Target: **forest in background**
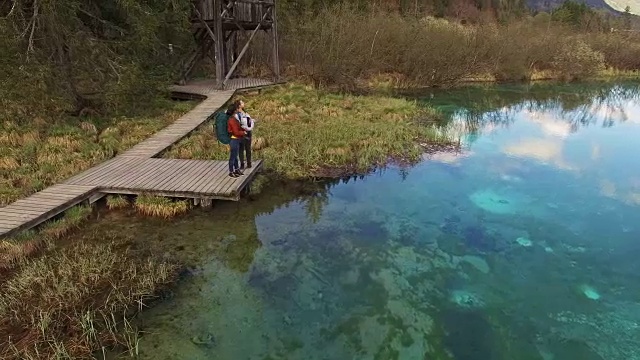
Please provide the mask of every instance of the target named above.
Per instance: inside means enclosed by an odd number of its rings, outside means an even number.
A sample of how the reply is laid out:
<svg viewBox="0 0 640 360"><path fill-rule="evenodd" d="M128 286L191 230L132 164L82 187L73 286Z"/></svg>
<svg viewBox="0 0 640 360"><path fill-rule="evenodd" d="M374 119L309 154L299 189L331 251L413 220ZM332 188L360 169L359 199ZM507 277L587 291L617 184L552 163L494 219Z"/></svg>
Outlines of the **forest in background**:
<svg viewBox="0 0 640 360"><path fill-rule="evenodd" d="M501 80L528 80L536 72L547 71L566 79L587 77L606 68L621 70L640 70L640 35L636 30L636 17L629 14L614 14L569 1L550 13L530 11L522 0L278 0L280 43L284 74L291 80L308 80L318 85L352 89L376 79L388 82L392 86L428 86L451 85L471 77ZM136 0L12 0L0 4L0 76L3 80L0 89L0 120L21 121L46 117L103 114L132 114L152 107L167 85L176 80L183 57L194 45L189 24L190 4L182 1ZM256 74L265 74L260 63L268 63L267 41L258 41L242 66ZM198 75L212 76L205 64Z"/></svg>

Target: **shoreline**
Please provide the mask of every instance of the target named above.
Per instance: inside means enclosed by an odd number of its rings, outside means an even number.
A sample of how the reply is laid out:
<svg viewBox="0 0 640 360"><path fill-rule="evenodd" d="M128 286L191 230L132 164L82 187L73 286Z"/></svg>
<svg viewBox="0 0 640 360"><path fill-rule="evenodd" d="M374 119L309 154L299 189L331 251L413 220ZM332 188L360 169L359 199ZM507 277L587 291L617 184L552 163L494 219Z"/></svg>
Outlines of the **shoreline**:
<svg viewBox="0 0 640 360"><path fill-rule="evenodd" d="M530 79L512 80L500 80L490 75L482 75L474 76L460 80L445 86L411 86L407 87L399 86L390 86L383 84L386 82L374 79L362 81L369 84L358 90L355 91L365 96L371 94L410 94L422 91L457 89L477 85L495 86L516 85L529 85L553 83L564 84L578 84L600 82L608 82L623 81L640 80L640 70L625 70L607 69L601 71L596 75L580 79L570 80L564 80L561 75L553 75L548 72L540 71L534 72Z"/></svg>

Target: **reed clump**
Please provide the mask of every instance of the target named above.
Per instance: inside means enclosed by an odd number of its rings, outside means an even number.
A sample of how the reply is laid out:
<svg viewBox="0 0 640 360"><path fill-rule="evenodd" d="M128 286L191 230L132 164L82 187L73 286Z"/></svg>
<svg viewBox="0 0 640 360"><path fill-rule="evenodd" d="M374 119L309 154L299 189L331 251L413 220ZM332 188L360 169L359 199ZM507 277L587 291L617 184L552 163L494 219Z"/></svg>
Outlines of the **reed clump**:
<svg viewBox="0 0 640 360"><path fill-rule="evenodd" d="M130 206L131 205L129 201L125 196L119 195L109 195L106 200L106 204L107 206L110 210L114 210L126 208Z"/></svg>
<svg viewBox="0 0 640 360"><path fill-rule="evenodd" d="M184 214L189 210L190 206L188 201L184 200L173 200L165 197L149 195L144 194L137 197L135 201L135 207L139 213L148 216L170 218Z"/></svg>

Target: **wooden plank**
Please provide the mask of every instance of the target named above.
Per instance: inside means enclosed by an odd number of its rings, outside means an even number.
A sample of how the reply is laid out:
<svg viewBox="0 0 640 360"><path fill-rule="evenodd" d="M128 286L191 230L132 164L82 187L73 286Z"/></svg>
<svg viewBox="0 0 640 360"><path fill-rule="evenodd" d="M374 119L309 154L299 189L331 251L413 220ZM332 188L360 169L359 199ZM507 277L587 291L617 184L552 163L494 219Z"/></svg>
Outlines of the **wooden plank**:
<svg viewBox="0 0 640 360"><path fill-rule="evenodd" d="M137 184L136 188L144 189L149 184L153 183L154 181L158 181L165 176L165 172L172 168L174 164L178 164L179 160L175 159L162 159L164 160L161 165L157 169L154 175Z"/></svg>
<svg viewBox="0 0 640 360"><path fill-rule="evenodd" d="M59 188L53 189L49 188L44 190L31 196L34 197L39 198L56 200L57 199L62 199L67 197L71 195L76 195L83 192L77 190L65 188Z"/></svg>
<svg viewBox="0 0 640 360"><path fill-rule="evenodd" d="M202 189L206 187L210 183L211 179L216 177L217 174L221 171L225 173L227 172L228 162L218 161L218 162L209 167L205 174L200 181L193 185L187 190L196 193L200 193Z"/></svg>
<svg viewBox="0 0 640 360"><path fill-rule="evenodd" d="M19 200L2 209L9 209L14 207L19 208L23 208L34 207L38 208L44 206L54 205L62 203L75 196L68 196L67 198L59 199L51 200L53 199L45 199L37 198L32 196L32 197L27 198Z"/></svg>
<svg viewBox="0 0 640 360"><path fill-rule="evenodd" d="M112 157L114 158L109 159L104 162L103 162L72 177L66 180L66 181L73 180L80 180L87 176L87 175L92 173L98 169L107 168L120 161L121 160L116 157Z"/></svg>
<svg viewBox="0 0 640 360"><path fill-rule="evenodd" d="M183 167L179 174L157 188L159 190L170 192L182 186L184 182L190 179L193 175L192 171L193 169L193 164L190 160L186 163L186 167Z"/></svg>
<svg viewBox="0 0 640 360"><path fill-rule="evenodd" d="M70 195L68 193L60 191L61 192L53 193L54 192L48 193L42 193L42 192L34 194L31 196L39 199L48 200L57 200L66 198Z"/></svg>
<svg viewBox="0 0 640 360"><path fill-rule="evenodd" d="M15 229L21 226L23 224L21 223L16 223L6 224L0 223L0 227L6 228L9 230L2 231L0 234L0 235L5 236L9 236L7 235L15 231L14 229Z"/></svg>
<svg viewBox="0 0 640 360"><path fill-rule="evenodd" d="M2 217L7 218L11 218L13 214L14 215L23 215L38 216L42 214L46 209L45 208L37 209L33 208L29 209L15 209L15 208L7 211L1 212L0 213Z"/></svg>
<svg viewBox="0 0 640 360"><path fill-rule="evenodd" d="M236 182L237 179L240 179L247 175L250 172L249 169L245 169L241 171L246 175L242 175L241 177L236 178L232 178L228 176L228 171L224 171L226 173L219 175L224 177L224 179L223 183L219 184L221 186L214 187L210 187L205 191L218 193L222 191L223 187Z"/></svg>
<svg viewBox="0 0 640 360"><path fill-rule="evenodd" d="M179 179L174 179L173 183L164 188L163 190L168 191L185 191L188 185L192 183L201 179L203 175L203 166L201 165L206 165L206 162L190 160L190 166ZM200 166L196 166L197 163Z"/></svg>
<svg viewBox="0 0 640 360"><path fill-rule="evenodd" d="M174 160L168 160L168 161L160 163L158 163L159 165L153 169L153 173L143 179L141 179L134 185L139 188L144 186L143 184L150 183L153 179L164 176L165 172L166 171L171 168L170 167L168 163L169 162ZM161 160L159 159L152 159L154 158L147 160L148 161L152 161Z"/></svg>
<svg viewBox="0 0 640 360"><path fill-rule="evenodd" d="M1 217L0 219L0 223L13 227L17 224L18 224L24 221L24 220L15 216L8 216L12 214L10 213L6 213L0 212Z"/></svg>
<svg viewBox="0 0 640 360"><path fill-rule="evenodd" d="M189 192L198 193L198 190L211 181L221 169L228 167L227 162L216 160L209 160L206 164L199 179L195 182L186 186L184 190Z"/></svg>
<svg viewBox="0 0 640 360"><path fill-rule="evenodd" d="M74 182L80 183L85 181L89 181L93 180L95 176L106 172L110 172L116 170L121 167L127 165L131 162L131 159L122 158L118 156L118 157L114 158L112 162L106 166L99 166L91 170L95 170L85 176L78 179L74 179Z"/></svg>
<svg viewBox="0 0 640 360"><path fill-rule="evenodd" d="M211 181L207 183L200 189L199 188L199 193L204 194L212 194L212 189L216 188L221 183L219 182L225 181L232 178L228 176L228 168L225 167L217 170L219 171L212 176Z"/></svg>
<svg viewBox="0 0 640 360"><path fill-rule="evenodd" d="M116 188L124 186L129 184L130 185L134 184L137 180L145 177L150 175L149 172L156 168L156 164L152 161L146 160L141 163L134 169L130 169L129 173L119 178L112 181L105 185Z"/></svg>
<svg viewBox="0 0 640 360"><path fill-rule="evenodd" d="M37 218L41 216L47 212L49 210L47 210L37 214L22 214L6 213L2 214L3 218L7 221L14 221L20 223L26 222Z"/></svg>
<svg viewBox="0 0 640 360"><path fill-rule="evenodd" d="M22 222L37 218L48 212L56 207L41 208L43 209L41 211L35 214L16 213L11 211L3 212L2 215L3 219L7 221L17 221Z"/></svg>
<svg viewBox="0 0 640 360"><path fill-rule="evenodd" d="M67 198L56 200L39 199L32 196L33 197L26 198L13 203L17 206L22 206L22 205L35 207L39 206L52 205L57 205L63 203L69 199L73 198L73 196L70 196ZM4 208L10 208L10 205Z"/></svg>
<svg viewBox="0 0 640 360"><path fill-rule="evenodd" d="M41 214L42 210L34 207L12 207L3 212L0 212L4 217L4 214L14 213L17 214Z"/></svg>
<svg viewBox="0 0 640 360"><path fill-rule="evenodd" d="M131 172L127 178L122 181L117 181L110 184L113 187L134 186L138 183L150 177L153 177L158 170L158 166L150 159L145 162L137 169Z"/></svg>
<svg viewBox="0 0 640 360"><path fill-rule="evenodd" d="M118 155L118 162L116 162L111 166L107 168L102 168L86 177L78 181L68 182L68 184L74 184L78 185L83 184L94 184L99 181L104 179L106 177L112 176L116 176L127 169L131 166L134 166L141 160L137 159L123 158Z"/></svg>
<svg viewBox="0 0 640 360"><path fill-rule="evenodd" d="M209 165L207 161L201 160L196 160L197 162L194 167L193 171L194 175L189 180L184 183L180 190L185 190L189 188L194 184L202 180L208 166Z"/></svg>
<svg viewBox="0 0 640 360"><path fill-rule="evenodd" d="M240 178L241 181L240 184L230 183L227 188L221 189L221 193L228 194L233 194L239 192L247 186L253 179L259 171L262 165L262 161L258 159L253 167L246 172L244 177Z"/></svg>
<svg viewBox="0 0 640 360"><path fill-rule="evenodd" d="M230 183L233 183L240 180L237 178L229 177L227 173L223 178L217 178L219 179L215 185L216 186L210 186L207 190L206 188L205 193L209 193L220 194L220 190L225 186Z"/></svg>
<svg viewBox="0 0 640 360"><path fill-rule="evenodd" d="M222 189L226 187L230 184L234 184L235 182L239 181L240 177L236 178L229 177L227 172L226 174L220 174L220 177L218 183L215 187L210 187L206 191L207 193L222 194Z"/></svg>
<svg viewBox="0 0 640 360"><path fill-rule="evenodd" d="M177 177L182 170L182 169L187 167L188 163L183 162L179 162L172 168L167 170L172 172L167 176L162 177L151 183L146 186L146 189L153 190L162 189L164 184L171 182L173 178Z"/></svg>
<svg viewBox="0 0 640 360"><path fill-rule="evenodd" d="M164 190L171 191L186 191L192 183L199 181L203 177L204 169L206 169L207 161L191 160L191 165L183 177L182 181L177 182Z"/></svg>
<svg viewBox="0 0 640 360"><path fill-rule="evenodd" d="M228 193L238 193L240 192L247 186L251 183L262 167L262 161L260 160L255 163L255 165L251 170L245 177L242 181L235 189L236 190L230 188L225 190Z"/></svg>

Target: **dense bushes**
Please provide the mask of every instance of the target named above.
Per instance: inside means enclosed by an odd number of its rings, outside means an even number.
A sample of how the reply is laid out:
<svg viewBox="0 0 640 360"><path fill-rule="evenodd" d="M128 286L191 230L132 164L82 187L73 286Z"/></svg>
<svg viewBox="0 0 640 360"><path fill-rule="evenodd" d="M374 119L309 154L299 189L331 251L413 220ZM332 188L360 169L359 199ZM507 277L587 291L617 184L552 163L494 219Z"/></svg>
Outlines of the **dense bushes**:
<svg viewBox="0 0 640 360"><path fill-rule="evenodd" d="M586 32L555 21L546 13L500 25L493 22L464 25L444 19L407 17L385 12L363 12L344 4L333 8L327 8L312 16L287 20L288 27L283 30L281 55L291 76L309 78L315 83L350 88L365 80L369 80L383 74L392 77L396 86L435 86L452 84L470 78L493 78L497 80L529 80L537 71L558 78L577 79L593 76L607 66L622 70L640 70L640 36L627 33Z"/></svg>
<svg viewBox="0 0 640 360"><path fill-rule="evenodd" d="M172 78L181 54L189 50L192 45L188 16L190 10L188 2L170 1L162 2L147 0L98 1L48 0L13 0L9 11L0 15L0 77L2 81L0 88L0 120L31 120L32 117L65 113L77 114L87 110L130 113L156 97L158 89L164 87ZM173 57L167 44L174 44Z"/></svg>
<svg viewBox="0 0 640 360"><path fill-rule="evenodd" d="M604 54L594 50L582 40L576 40L568 43L561 47L554 57L553 64L554 69L560 73L562 78L571 79L585 77L596 73L604 68Z"/></svg>

